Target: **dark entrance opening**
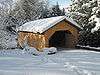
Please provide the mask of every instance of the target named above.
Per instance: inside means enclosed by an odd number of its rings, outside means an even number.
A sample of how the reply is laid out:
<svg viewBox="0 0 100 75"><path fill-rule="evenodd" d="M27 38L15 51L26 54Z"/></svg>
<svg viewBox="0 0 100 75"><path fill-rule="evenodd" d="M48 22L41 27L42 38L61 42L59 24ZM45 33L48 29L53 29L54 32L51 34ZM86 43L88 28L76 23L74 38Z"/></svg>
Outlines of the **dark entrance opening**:
<svg viewBox="0 0 100 75"><path fill-rule="evenodd" d="M66 48L66 39L67 41L66 36L67 38L66 34L67 36L67 31L56 31L51 37L49 40L49 46L52 47L57 47L57 48L61 47Z"/></svg>

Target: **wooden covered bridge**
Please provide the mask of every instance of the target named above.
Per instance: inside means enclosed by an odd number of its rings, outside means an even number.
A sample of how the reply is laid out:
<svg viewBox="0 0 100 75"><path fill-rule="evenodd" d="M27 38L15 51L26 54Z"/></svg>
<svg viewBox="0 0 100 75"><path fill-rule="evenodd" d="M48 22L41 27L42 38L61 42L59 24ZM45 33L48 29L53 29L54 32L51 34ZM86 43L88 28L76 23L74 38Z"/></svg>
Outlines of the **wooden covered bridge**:
<svg viewBox="0 0 100 75"><path fill-rule="evenodd" d="M34 47L38 49L40 51L43 49L41 48L50 47L59 47L70 48L74 48L76 45L78 41L79 33L80 30L82 29L77 23L70 19L64 16L57 16L59 17L54 17L42 19L37 20L29 22L28 22L24 24L18 28L18 44L21 48L22 47L26 40L27 42L27 43L30 47Z"/></svg>

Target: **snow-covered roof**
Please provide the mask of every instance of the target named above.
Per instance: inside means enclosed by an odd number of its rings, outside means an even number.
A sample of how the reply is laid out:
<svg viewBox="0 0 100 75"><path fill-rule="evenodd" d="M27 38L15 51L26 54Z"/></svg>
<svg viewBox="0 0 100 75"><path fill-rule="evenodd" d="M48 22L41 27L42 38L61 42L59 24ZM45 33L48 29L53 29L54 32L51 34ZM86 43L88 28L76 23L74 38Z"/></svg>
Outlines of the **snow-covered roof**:
<svg viewBox="0 0 100 75"><path fill-rule="evenodd" d="M28 22L24 24L18 28L18 31L24 31L38 33L42 33L47 30L61 21L65 19L77 27L81 29L83 28L79 26L76 22L71 19L68 18L64 16L57 16L59 17L54 17L42 19L37 20Z"/></svg>

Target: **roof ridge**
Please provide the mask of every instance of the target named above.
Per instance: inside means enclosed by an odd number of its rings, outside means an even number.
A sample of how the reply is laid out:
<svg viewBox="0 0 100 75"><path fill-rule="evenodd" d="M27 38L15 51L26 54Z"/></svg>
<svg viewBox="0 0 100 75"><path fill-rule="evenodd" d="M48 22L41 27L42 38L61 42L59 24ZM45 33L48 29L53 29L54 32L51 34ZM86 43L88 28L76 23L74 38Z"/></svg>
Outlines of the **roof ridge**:
<svg viewBox="0 0 100 75"><path fill-rule="evenodd" d="M56 16L58 17L53 17L41 19L28 22L24 24L18 28L18 31L25 31L37 33L42 33L47 30L61 21L65 19L77 27L81 29L81 28L76 22L69 18L65 16Z"/></svg>

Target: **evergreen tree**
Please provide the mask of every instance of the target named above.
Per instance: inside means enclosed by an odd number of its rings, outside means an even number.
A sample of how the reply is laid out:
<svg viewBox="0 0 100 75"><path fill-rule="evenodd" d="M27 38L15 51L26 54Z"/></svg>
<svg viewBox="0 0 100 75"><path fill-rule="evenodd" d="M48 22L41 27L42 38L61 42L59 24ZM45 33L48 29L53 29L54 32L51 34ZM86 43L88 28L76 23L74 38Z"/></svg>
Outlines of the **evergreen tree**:
<svg viewBox="0 0 100 75"><path fill-rule="evenodd" d="M94 46L92 45L97 46L95 44L97 43L95 42L100 40L96 37L100 35L100 34L98 34L98 30L100 25L100 11L99 13L100 9L100 0L71 0L74 2L72 4L69 8L70 13L70 17L71 17L80 25L85 29L81 32L80 37L79 44L83 45L87 45ZM93 35L97 33L98 35Z"/></svg>
<svg viewBox="0 0 100 75"><path fill-rule="evenodd" d="M65 9L63 7L62 11L59 6L58 2L56 2L58 3L50 8L49 6L49 10L47 7L45 8L42 7L42 13L40 18L46 18L58 16L64 16L65 14Z"/></svg>
<svg viewBox="0 0 100 75"><path fill-rule="evenodd" d="M49 6L49 2L47 0L45 4L42 2L41 7L41 14L40 19L45 18L46 18L50 17L50 13Z"/></svg>
<svg viewBox="0 0 100 75"><path fill-rule="evenodd" d="M63 10L65 9L61 10L58 3L58 1L56 5L52 7L52 11L51 16L61 16L65 15L65 10Z"/></svg>

